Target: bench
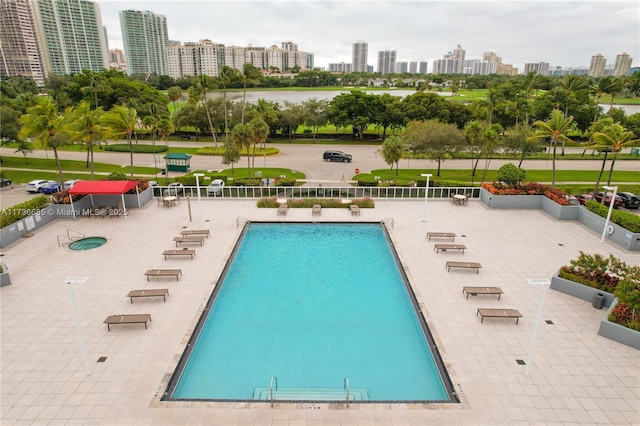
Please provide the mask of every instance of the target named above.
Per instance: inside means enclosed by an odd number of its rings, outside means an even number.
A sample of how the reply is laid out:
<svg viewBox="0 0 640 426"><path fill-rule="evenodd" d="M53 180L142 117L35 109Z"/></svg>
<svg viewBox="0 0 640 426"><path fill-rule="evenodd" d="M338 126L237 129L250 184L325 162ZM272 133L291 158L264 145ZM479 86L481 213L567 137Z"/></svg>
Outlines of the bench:
<svg viewBox="0 0 640 426"><path fill-rule="evenodd" d="M195 255L195 250L188 250L185 249L181 250L166 250L162 253L164 256L166 261L168 256L183 256L190 255L192 260Z"/></svg>
<svg viewBox="0 0 640 426"><path fill-rule="evenodd" d="M179 244L189 244L198 243L202 246L204 243L205 237L201 236L184 236L180 237L174 237L173 241L175 241L176 245L177 248Z"/></svg>
<svg viewBox="0 0 640 426"><path fill-rule="evenodd" d="M456 234L451 232L427 232L427 237L429 241L432 238L451 238L451 241L454 241Z"/></svg>
<svg viewBox="0 0 640 426"><path fill-rule="evenodd" d="M463 255L466 248L467 247L465 245L457 244L435 244L434 247L434 251L435 249L437 253L441 250L443 251L452 250L456 250L461 251Z"/></svg>
<svg viewBox="0 0 640 426"><path fill-rule="evenodd" d="M448 261L447 260L446 265L448 272L449 272L451 268L477 269L475 270L478 274L481 267L481 263L471 262L462 262L452 261Z"/></svg>
<svg viewBox="0 0 640 426"><path fill-rule="evenodd" d="M169 293L168 289L150 289L146 290L132 290L126 295L131 299L131 303L133 303L133 297L163 297L163 299L166 303L166 297Z"/></svg>
<svg viewBox="0 0 640 426"><path fill-rule="evenodd" d="M463 289L463 293L466 293L466 297L468 300L469 295L479 295L477 294L484 295L498 295L498 300L500 300L501 296L504 292L498 287L482 287L465 286Z"/></svg>
<svg viewBox="0 0 640 426"><path fill-rule="evenodd" d="M151 314L130 314L128 315L112 315L107 317L103 322L107 324L108 329L110 332L110 325L125 324L142 323L145 325L145 329L147 329L147 321L151 321Z"/></svg>
<svg viewBox="0 0 640 426"><path fill-rule="evenodd" d="M518 325L519 319L522 315L518 310L512 309L499 309L478 308L476 314L481 316L481 324L485 317L496 318L515 318Z"/></svg>
<svg viewBox="0 0 640 426"><path fill-rule="evenodd" d="M151 269L146 271L144 275L146 275L149 282L149 278L153 276L156 277L170 277L175 276L177 281L179 280L179 276L182 275L181 269Z"/></svg>
<svg viewBox="0 0 640 426"><path fill-rule="evenodd" d="M184 230L180 232L181 236L200 236L204 235L208 238L210 234L210 230L206 230L202 229L204 230Z"/></svg>

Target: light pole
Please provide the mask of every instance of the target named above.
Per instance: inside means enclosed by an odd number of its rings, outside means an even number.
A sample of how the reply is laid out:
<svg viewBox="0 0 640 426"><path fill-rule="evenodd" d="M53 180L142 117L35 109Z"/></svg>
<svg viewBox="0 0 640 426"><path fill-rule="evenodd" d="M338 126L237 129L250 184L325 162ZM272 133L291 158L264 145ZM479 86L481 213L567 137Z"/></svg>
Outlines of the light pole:
<svg viewBox="0 0 640 426"><path fill-rule="evenodd" d="M531 361L536 341L540 323L545 301L546 292L550 285L550 280L543 278L527 278L527 282L531 285L541 286L541 295L537 310L533 333L528 350L525 369L525 376L528 376L530 368L532 361Z"/></svg>
<svg viewBox="0 0 640 426"><path fill-rule="evenodd" d="M201 211L201 198L199 182L199 178L205 176L204 174L200 173L194 173L195 178L196 176L196 181L198 200L198 206L200 219L202 218Z"/></svg>
<svg viewBox="0 0 640 426"><path fill-rule="evenodd" d="M77 308L75 297L73 290L72 284L77 283L85 283L88 279L88 277L70 277L65 280L69 293L73 312L76 324L76 328L79 336L81 348L84 360L86 372L86 376L91 375L91 370L89 362L85 343L83 333Z"/></svg>
<svg viewBox="0 0 640 426"><path fill-rule="evenodd" d="M424 214L424 218L422 222L425 223L427 222L427 205L428 197L429 181L432 174L421 174L422 177L426 177L425 197Z"/></svg>
<svg viewBox="0 0 640 426"><path fill-rule="evenodd" d="M604 226L601 238L600 243L604 242L605 237L609 223L613 208L617 192L618 187L616 186L604 186L602 187L606 190L613 190L613 194L611 200L610 199L610 204L607 216ZM606 193L603 194L603 199L607 200L606 199Z"/></svg>

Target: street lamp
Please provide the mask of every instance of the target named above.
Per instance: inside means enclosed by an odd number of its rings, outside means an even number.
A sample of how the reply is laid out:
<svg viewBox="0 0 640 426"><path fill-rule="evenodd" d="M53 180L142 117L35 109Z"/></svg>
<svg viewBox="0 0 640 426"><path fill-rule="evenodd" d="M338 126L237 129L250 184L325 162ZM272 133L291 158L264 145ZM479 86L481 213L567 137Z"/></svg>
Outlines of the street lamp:
<svg viewBox="0 0 640 426"><path fill-rule="evenodd" d="M529 370L532 362L531 360L535 345L545 301L546 292L550 285L551 284L549 280L544 278L527 278L527 282L531 285L541 286L541 295L537 310L533 333L528 350L525 369L525 376L529 376Z"/></svg>
<svg viewBox="0 0 640 426"><path fill-rule="evenodd" d="M196 176L196 181L198 200L198 204L199 214L200 218L202 218L201 211L201 202L200 204L201 198L199 182L199 178L205 176L205 174L201 173L194 173L195 178Z"/></svg>
<svg viewBox="0 0 640 426"><path fill-rule="evenodd" d="M89 362L85 343L77 308L75 297L72 286L72 284L77 283L85 283L88 279L88 277L70 277L65 280L69 293L73 312L76 324L76 328L79 336L81 348L84 360L86 372L86 376L91 375L91 370Z"/></svg>
<svg viewBox="0 0 640 426"><path fill-rule="evenodd" d="M604 186L602 187L606 190L613 190L613 194L611 199L607 216L604 226L601 238L600 243L604 242L605 237L609 223L613 208L617 192L618 186ZM606 194L607 193L603 194L603 199L607 200L606 199Z"/></svg>
<svg viewBox="0 0 640 426"><path fill-rule="evenodd" d="M427 221L427 206L428 196L429 180L432 175L433 174L421 174L422 177L426 177L425 197L424 216L424 218L422 222L426 223Z"/></svg>

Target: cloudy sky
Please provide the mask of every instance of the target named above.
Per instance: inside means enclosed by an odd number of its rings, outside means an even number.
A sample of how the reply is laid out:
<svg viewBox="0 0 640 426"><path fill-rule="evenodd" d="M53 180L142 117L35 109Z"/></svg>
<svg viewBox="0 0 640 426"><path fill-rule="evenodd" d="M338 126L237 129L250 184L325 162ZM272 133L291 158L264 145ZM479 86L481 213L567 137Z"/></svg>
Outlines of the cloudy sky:
<svg viewBox="0 0 640 426"><path fill-rule="evenodd" d="M146 10L167 16L169 39L185 42L207 39L226 45L269 47L288 40L297 43L300 50L315 53L315 67L324 67L333 62L351 62L351 44L359 39L368 43L368 64L377 68L377 51L397 50L397 61L428 61L430 72L433 59L440 59L459 44L466 50L466 59L481 59L484 51L493 51L503 58L503 62L514 65L522 72L527 62L548 62L553 66L589 66L591 56L600 53L613 65L616 55L625 52L633 58L633 66L640 65L640 1L576 1L566 0L544 1L397 1L241 1L178 1L155 0L149 1L97 0L102 12L103 24L107 27L110 48L123 48L118 11L125 9Z"/></svg>

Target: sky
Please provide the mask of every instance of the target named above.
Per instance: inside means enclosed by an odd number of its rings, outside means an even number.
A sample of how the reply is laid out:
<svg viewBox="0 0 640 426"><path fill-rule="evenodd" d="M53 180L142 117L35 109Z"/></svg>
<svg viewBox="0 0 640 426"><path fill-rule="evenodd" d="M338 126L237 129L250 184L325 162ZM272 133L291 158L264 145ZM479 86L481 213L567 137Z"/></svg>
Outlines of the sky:
<svg viewBox="0 0 640 426"><path fill-rule="evenodd" d="M293 41L300 50L314 53L314 66L327 68L329 63L351 63L352 43L362 41L368 42L368 64L377 69L377 51L397 50L397 61L427 61L431 73L433 60L441 59L459 45L466 51L466 59L482 59L483 52L492 51L502 58L503 63L514 65L522 74L525 63L549 62L551 66L571 67L589 66L592 56L601 53L609 66L614 64L616 55L626 52L633 58L632 66L640 66L640 1L578 1L568 0L498 1L400 1L396 0L378 1L277 1L158 0L148 1L98 0L101 9L103 24L107 27L110 49L123 47L118 11L127 9L146 10L166 16L170 40L193 43L205 38L228 46L281 47L282 42Z"/></svg>

